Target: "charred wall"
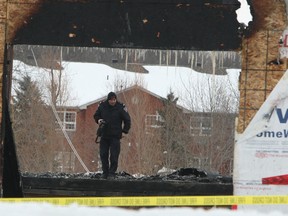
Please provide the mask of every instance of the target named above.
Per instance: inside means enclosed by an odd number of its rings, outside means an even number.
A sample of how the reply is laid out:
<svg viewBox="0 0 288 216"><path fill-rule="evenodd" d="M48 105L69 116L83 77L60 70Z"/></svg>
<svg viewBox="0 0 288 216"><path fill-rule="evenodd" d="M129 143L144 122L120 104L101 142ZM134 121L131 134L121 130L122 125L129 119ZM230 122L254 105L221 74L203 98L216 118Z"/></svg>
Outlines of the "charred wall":
<svg viewBox="0 0 288 216"><path fill-rule="evenodd" d="M279 40L283 32L287 25L285 6L284 1L273 1L272 5L270 0L262 0L260 1L252 1L253 15L253 22L251 26L251 31L247 36L243 38L241 55L242 57L242 69L240 79L240 95L239 118L237 130L241 134L248 125L251 120L269 95L283 74L287 69L287 59L279 59Z"/></svg>

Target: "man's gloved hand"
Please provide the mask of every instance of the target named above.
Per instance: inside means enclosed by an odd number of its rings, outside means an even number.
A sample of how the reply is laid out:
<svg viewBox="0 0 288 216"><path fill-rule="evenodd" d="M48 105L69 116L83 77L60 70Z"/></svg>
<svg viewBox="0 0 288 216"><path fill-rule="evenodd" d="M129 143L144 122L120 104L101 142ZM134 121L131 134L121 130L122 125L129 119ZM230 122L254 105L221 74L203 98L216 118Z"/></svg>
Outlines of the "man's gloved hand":
<svg viewBox="0 0 288 216"><path fill-rule="evenodd" d="M98 124L101 124L104 120L103 119L99 119L98 122Z"/></svg>
<svg viewBox="0 0 288 216"><path fill-rule="evenodd" d="M123 129L122 130L122 131L124 134L128 134L128 131Z"/></svg>

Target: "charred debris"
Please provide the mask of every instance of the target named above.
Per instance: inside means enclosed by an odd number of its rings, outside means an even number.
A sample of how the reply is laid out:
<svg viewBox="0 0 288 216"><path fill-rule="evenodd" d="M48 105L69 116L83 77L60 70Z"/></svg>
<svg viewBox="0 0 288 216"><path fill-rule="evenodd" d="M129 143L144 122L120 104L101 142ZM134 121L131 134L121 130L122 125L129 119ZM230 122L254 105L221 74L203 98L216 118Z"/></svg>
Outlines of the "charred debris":
<svg viewBox="0 0 288 216"><path fill-rule="evenodd" d="M233 191L232 176L222 176L217 174L209 173L205 171L194 168L182 168L170 174L160 174L148 176L135 177L125 172L120 172L113 178L105 179L101 178L101 173L79 173L75 174L61 173L22 173L22 181L23 193L25 197L46 196L44 197L55 196L118 196L182 196L188 196L201 195L205 196L220 195L232 195Z"/></svg>

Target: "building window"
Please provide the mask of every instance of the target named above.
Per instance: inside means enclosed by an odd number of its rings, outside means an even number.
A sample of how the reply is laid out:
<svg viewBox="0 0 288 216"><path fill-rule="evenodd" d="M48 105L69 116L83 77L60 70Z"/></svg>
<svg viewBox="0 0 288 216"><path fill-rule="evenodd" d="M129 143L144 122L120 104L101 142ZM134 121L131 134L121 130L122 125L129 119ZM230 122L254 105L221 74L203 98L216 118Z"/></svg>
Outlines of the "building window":
<svg viewBox="0 0 288 216"><path fill-rule="evenodd" d="M190 134L193 136L211 136L212 130L212 118L210 117L205 117L202 116L198 117L191 117L190 120Z"/></svg>
<svg viewBox="0 0 288 216"><path fill-rule="evenodd" d="M204 169L209 168L210 164L210 160L206 157L202 158L198 157L193 157L192 160L191 160L189 165L196 168L200 169Z"/></svg>
<svg viewBox="0 0 288 216"><path fill-rule="evenodd" d="M201 163L201 159L198 157L194 157L190 162L189 166L190 165L192 167L196 168L200 168Z"/></svg>
<svg viewBox="0 0 288 216"><path fill-rule="evenodd" d="M201 161L201 168L207 170L205 169L209 169L211 166L209 158L205 157L206 158L202 158Z"/></svg>
<svg viewBox="0 0 288 216"><path fill-rule="evenodd" d="M132 97L131 100L132 104L138 104L139 102L139 100L138 95L137 97L136 95Z"/></svg>
<svg viewBox="0 0 288 216"><path fill-rule="evenodd" d="M162 117L157 113L155 114L157 115L146 115L145 118L145 132L148 133L153 133L153 130L157 129L162 127L164 121Z"/></svg>
<svg viewBox="0 0 288 216"><path fill-rule="evenodd" d="M67 131L75 131L76 129L76 112L70 111L58 111L57 113L60 119L62 127L63 126L65 127L63 128ZM60 129L59 123L57 122L56 121L57 129Z"/></svg>
<svg viewBox="0 0 288 216"><path fill-rule="evenodd" d="M55 167L58 172L73 171L74 171L75 165L75 154L72 152L56 152L55 159L54 157Z"/></svg>

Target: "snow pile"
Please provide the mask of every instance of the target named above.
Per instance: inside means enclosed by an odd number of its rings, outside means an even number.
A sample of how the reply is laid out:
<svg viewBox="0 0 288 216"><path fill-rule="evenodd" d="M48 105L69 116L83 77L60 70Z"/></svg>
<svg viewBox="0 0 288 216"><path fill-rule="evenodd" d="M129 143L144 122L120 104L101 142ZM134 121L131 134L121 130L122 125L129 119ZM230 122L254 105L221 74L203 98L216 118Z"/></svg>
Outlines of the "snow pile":
<svg viewBox="0 0 288 216"><path fill-rule="evenodd" d="M221 208L214 208L207 210L200 208L179 207L145 208L141 208L137 210L113 207L91 207L81 206L74 204L67 206L58 206L47 203L0 203L0 211L2 216L40 216L61 216L66 215L72 216L87 215L108 216L112 215L123 216L169 216L181 215L185 216L187 215L200 216L248 216L246 215L260 216L271 215L276 216L282 216L287 215L282 213L275 210L275 211L268 213L261 213L253 210L247 211L232 211L227 209Z"/></svg>

